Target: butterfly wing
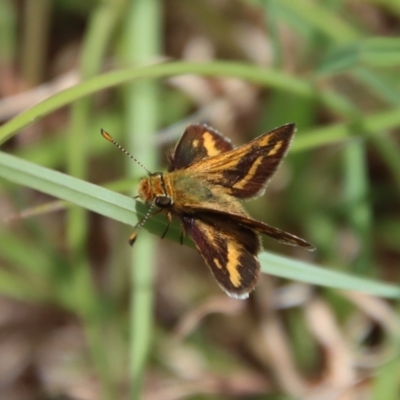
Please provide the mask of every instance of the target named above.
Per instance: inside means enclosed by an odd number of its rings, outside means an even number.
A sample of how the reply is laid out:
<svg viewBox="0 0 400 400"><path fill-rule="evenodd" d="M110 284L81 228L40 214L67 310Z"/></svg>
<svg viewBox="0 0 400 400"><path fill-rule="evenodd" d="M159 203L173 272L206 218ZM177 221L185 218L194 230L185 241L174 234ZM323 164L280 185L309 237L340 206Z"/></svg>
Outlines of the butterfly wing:
<svg viewBox="0 0 400 400"><path fill-rule="evenodd" d="M203 159L215 156L233 149L233 146L231 142L214 129L204 124L192 124L187 127L178 143L177 144L170 158L170 167L169 171L183 169Z"/></svg>
<svg viewBox="0 0 400 400"><path fill-rule="evenodd" d="M295 124L288 124L277 128L237 148L206 159L201 159L187 168L191 173L206 176L207 181L211 184L218 185L224 188L226 193L239 198L248 198L260 195L264 190L269 180L279 166L289 147L293 136L295 132Z"/></svg>
<svg viewBox="0 0 400 400"><path fill-rule="evenodd" d="M196 218L189 216L185 216L181 218L186 235L190 236L197 248L211 270L220 287L231 297L239 299L245 299L253 289L258 279L260 269L260 265L256 256L260 248L260 241L256 232L249 228L245 227L238 228L236 224L217 216Z"/></svg>
<svg viewBox="0 0 400 400"><path fill-rule="evenodd" d="M252 230L270 237L283 244L302 247L310 251L314 251L316 247L303 239L287 232L271 226L263 222L255 220L244 215L240 215L229 212L226 212L214 209L196 208L195 211L201 215L207 215L210 219L214 218L221 219L230 219L236 227L238 226Z"/></svg>

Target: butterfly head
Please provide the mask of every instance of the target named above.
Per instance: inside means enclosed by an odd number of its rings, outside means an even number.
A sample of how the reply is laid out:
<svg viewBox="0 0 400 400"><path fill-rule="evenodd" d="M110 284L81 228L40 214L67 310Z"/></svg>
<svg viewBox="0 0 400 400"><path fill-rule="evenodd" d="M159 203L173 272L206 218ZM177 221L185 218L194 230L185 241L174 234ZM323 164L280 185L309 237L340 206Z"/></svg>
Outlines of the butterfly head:
<svg viewBox="0 0 400 400"><path fill-rule="evenodd" d="M173 199L168 192L165 180L164 174L161 172L157 172L155 173L151 173L149 176L141 178L138 189L139 198L146 204L151 204L153 203L160 208L167 208L173 205Z"/></svg>

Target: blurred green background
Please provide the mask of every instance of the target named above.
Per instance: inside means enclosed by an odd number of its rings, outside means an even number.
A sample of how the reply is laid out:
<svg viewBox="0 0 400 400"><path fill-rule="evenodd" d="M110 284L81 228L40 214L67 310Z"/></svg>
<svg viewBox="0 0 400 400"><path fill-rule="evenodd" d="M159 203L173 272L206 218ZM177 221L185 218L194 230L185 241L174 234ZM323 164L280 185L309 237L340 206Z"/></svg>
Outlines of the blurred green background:
<svg viewBox="0 0 400 400"><path fill-rule="evenodd" d="M4 0L0 1L0 376L0 399L249 399L400 399L399 317L400 193L400 3L396 0L206 0L202 1L154 0ZM142 169L100 136L103 127L151 171L166 169L166 156L189 122L207 122L239 145L279 125L295 121L298 130L289 154L269 185L265 195L245 205L253 217L300 236L318 246L314 254L265 239L261 260L263 273L255 292L245 301L230 299L219 289L198 252L179 243L179 223L174 224L165 240L158 239L165 227L165 216L153 218L142 232L132 250L127 243L132 227L146 210L132 201Z"/></svg>

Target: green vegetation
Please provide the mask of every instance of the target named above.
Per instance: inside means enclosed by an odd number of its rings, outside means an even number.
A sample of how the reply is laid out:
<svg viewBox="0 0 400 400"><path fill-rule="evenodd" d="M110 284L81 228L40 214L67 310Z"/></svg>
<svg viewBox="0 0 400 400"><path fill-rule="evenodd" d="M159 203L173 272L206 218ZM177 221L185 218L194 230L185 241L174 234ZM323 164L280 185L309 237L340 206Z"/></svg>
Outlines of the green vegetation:
<svg viewBox="0 0 400 400"><path fill-rule="evenodd" d="M25 3L18 14L13 0L0 3L0 60L2 69L0 111L0 224L0 307L25 311L16 325L14 310L0 329L24 338L15 349L24 353L36 374L48 355L62 351L68 361L56 358L41 371L45 379L29 384L32 397L80 396L77 386L93 392L93 399L144 398L266 398L294 398L346 392L375 399L396 400L400 384L399 283L400 245L400 165L398 132L400 127L400 9L396 1L238 0L230 2L184 2L172 0L61 1L42 0L36 8ZM127 244L131 227L144 216L147 208L132 201L142 169L100 137L100 128L106 129L152 172L165 168L165 145L171 148L189 122L207 121L238 145L280 124L295 122L299 128L289 155L264 196L246 205L254 217L314 242L318 250L311 254L266 240L260 260L264 274L251 299L242 303L228 298L217 288L202 260L186 246L179 247L180 227L176 220L162 243L158 238L164 231L167 223L162 213L149 220L143 231L132 250ZM24 367L19 365L21 375L0 384L12 393L24 384ZM50 378L53 368L62 376L57 384ZM62 87L53 77L61 77L69 88ZM218 312L223 318L205 317ZM33 356L25 347L37 350Z"/></svg>

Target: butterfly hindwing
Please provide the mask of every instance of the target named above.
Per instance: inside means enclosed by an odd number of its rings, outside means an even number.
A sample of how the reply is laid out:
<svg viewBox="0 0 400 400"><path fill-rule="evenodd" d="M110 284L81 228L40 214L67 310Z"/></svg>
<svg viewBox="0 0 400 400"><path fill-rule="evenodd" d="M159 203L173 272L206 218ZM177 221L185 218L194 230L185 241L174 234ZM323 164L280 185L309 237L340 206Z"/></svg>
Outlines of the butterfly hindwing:
<svg viewBox="0 0 400 400"><path fill-rule="evenodd" d="M238 198L248 198L260 195L264 190L269 180L279 166L287 151L290 145L291 140L295 132L295 124L287 124L262 135L256 138L250 142L230 151L222 153L214 157L207 159L202 159L188 167L188 170L199 176L205 175L207 180L211 184L218 185L224 187L226 193Z"/></svg>
<svg viewBox="0 0 400 400"><path fill-rule="evenodd" d="M236 226L236 230L242 229L244 227L255 231L261 234L263 234L272 238L283 244L302 247L310 251L314 251L316 247L309 243L305 240L285 231L279 229L271 226L263 222L255 220L244 215L235 214L231 212L226 212L222 210L199 208L197 211L202 215L208 215L208 218L228 219L233 222L234 226Z"/></svg>
<svg viewBox="0 0 400 400"><path fill-rule="evenodd" d="M203 159L215 156L233 149L233 146L230 140L221 135L218 131L204 124L192 124L187 127L180 140L177 144L170 158L170 171L187 168L190 165Z"/></svg>
<svg viewBox="0 0 400 400"><path fill-rule="evenodd" d="M185 232L191 238L212 272L219 285L231 297L241 299L247 298L249 294L253 289L258 279L260 269L260 265L256 256L260 248L260 241L257 233L252 230L245 227L238 229L231 221L216 217L193 218L192 216L183 216L182 221Z"/></svg>

